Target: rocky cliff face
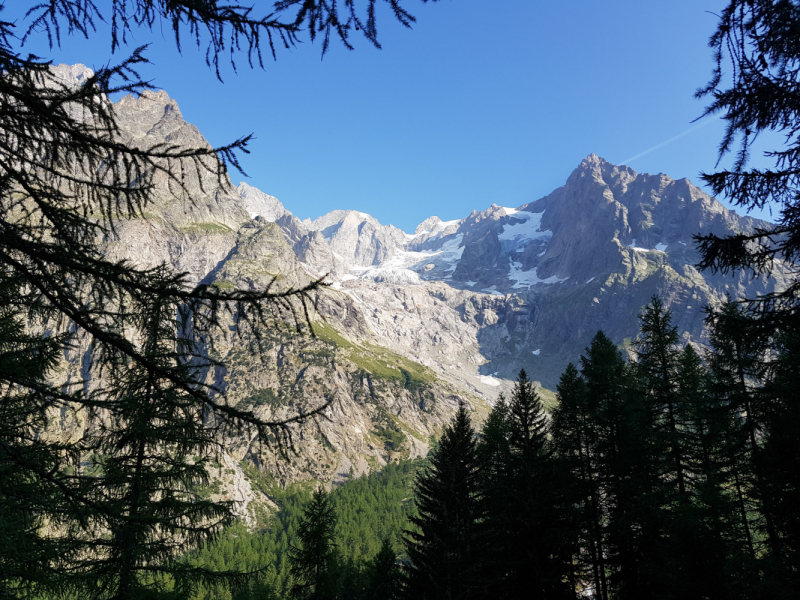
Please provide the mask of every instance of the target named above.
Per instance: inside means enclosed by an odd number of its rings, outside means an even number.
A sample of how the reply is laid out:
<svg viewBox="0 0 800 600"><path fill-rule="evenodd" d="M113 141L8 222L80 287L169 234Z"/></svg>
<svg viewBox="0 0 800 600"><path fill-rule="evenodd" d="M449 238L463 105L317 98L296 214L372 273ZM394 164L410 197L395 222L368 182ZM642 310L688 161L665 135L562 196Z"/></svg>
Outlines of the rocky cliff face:
<svg viewBox="0 0 800 600"><path fill-rule="evenodd" d="M184 174L188 193L175 194L166 180L157 182L157 194L144 217L120 222L118 237L107 242L108 254L146 266L166 262L192 279L228 288L285 290L324 276L331 286L314 294L312 320L317 337L296 332L278 310L273 328L263 334L266 352L257 352L251 341L236 338L233 331L219 332L215 350L229 367L211 376L228 390L230 401L254 406L266 418L297 413L331 400L325 417L297 432L298 455L285 462L247 437L227 440L229 468L236 473L223 492L245 505L255 498L243 493L240 460L246 459L270 471L283 483L309 477L331 482L374 468L393 458L425 454L430 436L436 434L462 401L483 414L500 391L508 392L520 367L552 390L568 361L575 362L599 328L623 346L637 334L639 312L654 293L663 297L686 341L703 342L703 308L730 296L763 294L785 284L781 279L710 276L693 268L699 257L691 239L696 233L746 231L765 223L733 213L687 181L639 173L591 155L576 168L563 187L534 202L517 208L494 206L447 223L434 216L423 221L411 235L361 212L342 210L301 222L275 198L244 183L237 188L209 172ZM173 143L195 146L208 144L197 129L183 121L177 104L163 92L145 93L139 98L125 97L115 107L129 144ZM86 76L84 69L64 67L64 77Z"/></svg>

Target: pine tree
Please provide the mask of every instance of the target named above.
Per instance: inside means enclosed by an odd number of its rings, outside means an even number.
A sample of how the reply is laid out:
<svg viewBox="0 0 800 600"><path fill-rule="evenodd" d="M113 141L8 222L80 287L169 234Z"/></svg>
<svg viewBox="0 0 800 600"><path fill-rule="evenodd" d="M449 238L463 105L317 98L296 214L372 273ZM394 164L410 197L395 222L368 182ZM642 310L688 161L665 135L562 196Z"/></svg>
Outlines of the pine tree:
<svg viewBox="0 0 800 600"><path fill-rule="evenodd" d="M739 145L732 169L701 176L717 196L725 196L734 204L746 210L771 206L779 206L780 212L775 225L720 237L714 234L695 237L702 255L701 268L726 273L744 270L760 276L782 271L788 276L789 285L748 300L765 325L772 323L796 323L800 299L800 282L795 268L800 256L800 198L797 174L800 163L800 139L795 134L800 124L800 107L798 85L800 74L800 49L796 43L797 33L800 29L800 14L795 3L789 0L730 0L719 15L718 27L708 43L715 50L715 64L709 84L697 92L696 97L711 97L704 115L721 114L727 129L719 148L720 159ZM753 141L764 131L785 133L785 144L777 150L764 153L774 163L765 169L747 168Z"/></svg>
<svg viewBox="0 0 800 600"><path fill-rule="evenodd" d="M484 550L480 534L480 524L483 518L480 494L479 463L474 430L465 407L461 405L451 425L445 427L438 448L432 456L430 468L418 476L414 488L418 516L409 518L414 528L406 532L405 543L409 559L405 580L405 594L406 598L447 600L483 598L482 582L480 578L481 562Z"/></svg>

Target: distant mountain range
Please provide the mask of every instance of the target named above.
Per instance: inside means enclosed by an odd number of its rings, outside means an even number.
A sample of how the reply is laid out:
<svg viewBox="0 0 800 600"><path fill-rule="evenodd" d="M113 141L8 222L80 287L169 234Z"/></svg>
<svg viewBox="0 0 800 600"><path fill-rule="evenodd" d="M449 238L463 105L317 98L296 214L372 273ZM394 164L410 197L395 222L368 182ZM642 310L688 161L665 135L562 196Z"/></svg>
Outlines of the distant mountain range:
<svg viewBox="0 0 800 600"><path fill-rule="evenodd" d="M251 404L266 417L293 413L326 398L334 401L327 418L302 430L299 455L291 461L278 460L247 437L228 440L225 466L235 477L220 473L224 494L240 503L244 517L258 495L247 486L239 461L245 459L268 468L281 483L307 478L334 481L375 468L394 458L424 455L430 436L437 433L462 400L483 415L500 392L508 392L521 367L550 390L569 361L575 362L599 328L625 348L638 332L637 314L655 293L663 298L686 342L703 342L703 308L731 296L764 294L785 283L780 279L714 276L696 271L693 233L745 231L768 224L732 212L684 179L638 173L590 154L560 188L543 198L519 207L492 206L447 223L432 215L409 234L359 211L337 210L313 220L300 221L277 199L247 184L219 183L211 173L186 173L186 192L175 196L165 181L157 181L156 196L143 215L118 222L116 238L105 240L106 254L147 267L164 262L190 274L192 280L222 287L290 289L324 276L331 285L314 295L315 339L280 324L290 316L276 311L275 328L263 334L271 350L260 356L235 336L236 323L219 332L214 351L229 367L208 376L228 390L230 401ZM198 129L184 121L176 102L162 91L122 99L115 105L119 124L130 144L208 145ZM85 66L57 66L64 78L86 76ZM73 370L80 369L80 348L67 357ZM546 401L553 402L553 394L543 390Z"/></svg>
<svg viewBox="0 0 800 600"><path fill-rule="evenodd" d="M576 360L599 328L623 345L637 335L639 311L655 293L663 298L686 341L703 342L703 307L716 305L726 297L753 296L773 290L782 280L716 276L700 272L693 266L700 260L691 236L700 233L722 234L768 226L766 222L735 214L685 179L674 180L665 175L638 174L630 168L615 165L591 154L571 174L564 186L544 198L516 208L493 206L458 220L444 222L434 215L421 223L411 235L359 211L334 211L313 221L296 219L278 200L242 182L237 188L246 208L257 222L275 221L305 270L314 277L326 276L333 289L349 295L379 339L459 385L488 396L501 380L512 380L521 367L552 389L567 363Z"/></svg>

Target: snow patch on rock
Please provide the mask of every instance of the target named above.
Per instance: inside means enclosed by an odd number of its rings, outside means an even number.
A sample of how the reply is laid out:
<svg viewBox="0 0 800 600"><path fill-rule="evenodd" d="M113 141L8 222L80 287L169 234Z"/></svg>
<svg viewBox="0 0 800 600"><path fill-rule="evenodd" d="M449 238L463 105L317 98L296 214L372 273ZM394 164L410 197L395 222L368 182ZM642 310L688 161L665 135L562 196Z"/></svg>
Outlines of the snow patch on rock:
<svg viewBox="0 0 800 600"><path fill-rule="evenodd" d="M545 279L542 279L538 276L536 267L528 271L524 271L521 263L512 261L508 276L510 280L515 280L513 288L518 289L524 287L530 287L537 284L551 284L560 283L567 280L570 277L559 278L555 275Z"/></svg>
<svg viewBox="0 0 800 600"><path fill-rule="evenodd" d="M631 244L628 245L628 247L637 252L657 252L666 253L667 245L662 243L656 244L655 249L650 249L636 246L636 239L634 238Z"/></svg>
<svg viewBox="0 0 800 600"><path fill-rule="evenodd" d="M549 230L541 230L541 222L544 212L538 213L532 213L517 211L514 215L514 221L508 224L504 225L503 230L498 236L499 240L517 242L531 240L552 238L553 233Z"/></svg>

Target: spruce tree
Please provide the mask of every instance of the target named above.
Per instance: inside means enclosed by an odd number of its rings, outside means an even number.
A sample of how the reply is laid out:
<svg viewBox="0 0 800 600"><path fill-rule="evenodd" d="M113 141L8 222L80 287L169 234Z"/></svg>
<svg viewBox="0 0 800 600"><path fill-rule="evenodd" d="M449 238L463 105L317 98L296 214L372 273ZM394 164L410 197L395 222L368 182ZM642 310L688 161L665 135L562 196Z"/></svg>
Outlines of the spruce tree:
<svg viewBox="0 0 800 600"><path fill-rule="evenodd" d="M709 312L706 321L711 348L707 356L713 386L712 393L727 414L728 432L726 436L726 451L729 471L733 478L733 488L736 492L742 530L747 541L748 553L753 560L764 552L764 544L774 552L777 542L777 535L769 507L764 502L764 460L760 439L766 425L767 403L761 388L767 373L767 356L772 337L768 328L761 327L740 305L729 300L717 310Z"/></svg>
<svg viewBox="0 0 800 600"><path fill-rule="evenodd" d="M719 402L712 392L709 375L693 345L687 345L678 357L676 376L677 414L683 430L683 453L685 464L687 501L681 504L668 523L667 538L670 578L675 579L667 584L673 598L688 597L729 599L743 597L752 582L749 559L740 526L740 518L726 451L730 430L730 414L725 402Z"/></svg>
<svg viewBox="0 0 800 600"><path fill-rule="evenodd" d="M462 403L451 425L445 427L438 447L431 458L430 468L418 476L414 486L415 498L418 515L410 518L413 528L407 531L404 539L409 561L405 576L405 598L447 600L481 598L485 596L480 573L484 551L480 528L483 512L480 494L479 462L475 433L466 409Z"/></svg>
<svg viewBox="0 0 800 600"><path fill-rule="evenodd" d="M800 585L800 474L800 331L792 330L784 333L777 338L775 346L778 353L764 388L764 393L769 399L761 455L763 470L763 501L769 511L778 541L778 550L772 558L775 581L774 585L784 594L789 594Z"/></svg>
<svg viewBox="0 0 800 600"><path fill-rule="evenodd" d="M493 595L504 598L503 585L508 573L508 568L504 551L507 540L506 530L490 517L494 507L500 507L507 499L501 484L510 457L509 434L509 405L501 392L481 430L478 451L480 463L481 499L486 519L481 525L480 533L485 547L481 576Z"/></svg>
<svg viewBox="0 0 800 600"><path fill-rule="evenodd" d="M581 361L581 372L586 382L588 397L587 405L591 411L595 440L595 458L600 491L599 518L603 524L603 554L606 567L606 584L609 598L637 598L651 590L642 568L642 560L651 550L650 545L659 538L657 512L652 504L656 476L652 460L652 434L645 404L632 383L632 374L619 350L601 330L596 334Z"/></svg>
<svg viewBox="0 0 800 600"><path fill-rule="evenodd" d="M578 508L573 517L573 531L577 538L575 545L577 579L585 583L597 599L608 600L605 557L603 497L600 479L600 465L599 456L596 405L590 403L586 382L571 362L562 374L557 387L558 405L553 411L552 428L552 438L560 468L566 470L568 477L564 482L566 495Z"/></svg>
<svg viewBox="0 0 800 600"><path fill-rule="evenodd" d="M396 600L400 597L401 587L401 573L396 554L389 539L384 539L378 554L367 564L367 582L364 596L365 600Z"/></svg>
<svg viewBox="0 0 800 600"><path fill-rule="evenodd" d="M619 351L602 331L598 331L581 359L581 374L585 383L585 398L583 420L585 425L588 459L592 469L586 476L590 483L587 490L596 502L590 509L588 519L583 525L594 540L596 563L592 565L596 596L605 600L612 595L612 574L626 570L629 563L628 552L629 544L622 542L626 531L623 527L611 528L613 514L623 514L628 509L623 487L622 448L627 414L624 409L624 388L626 377L625 364ZM580 411L580 403L575 408ZM575 400L580 401L579 395Z"/></svg>
<svg viewBox="0 0 800 600"><path fill-rule="evenodd" d="M704 485L709 474L703 470L703 447L709 440L705 438L704 377L699 357L691 348L682 351L678 348L679 336L671 321L671 315L658 297L653 297L640 316L641 330L635 346L637 360L634 364L637 381L636 392L646 414L645 430L650 432L648 443L643 450L648 454L651 479L649 503L651 507L648 552L643 554L643 578L654 590L654 596L659 598L708 597L724 597L725 549L719 536L723 521L710 522L700 491L711 494L715 489ZM705 466L711 468L710 457L707 453ZM716 505L721 498L712 500Z"/></svg>
<svg viewBox="0 0 800 600"><path fill-rule="evenodd" d="M503 570L492 579L501 596L513 598L525 597L543 599L567 598L573 595L570 585L572 549L569 543L568 506L560 488L552 446L548 439L549 423L540 399L523 369L517 378L508 407L507 422L508 447L502 467L495 477L486 480L485 486L492 492L487 509L486 528L493 531L493 539L501 539L501 546L496 549L497 563Z"/></svg>
<svg viewBox="0 0 800 600"><path fill-rule="evenodd" d="M293 597L320 600L337 598L337 556L335 544L336 514L327 492L320 487L314 493L310 502L305 509L297 531L299 546L292 547L289 557L292 575L295 581L292 591Z"/></svg>
<svg viewBox="0 0 800 600"><path fill-rule="evenodd" d="M660 298L654 296L640 315L640 333L635 345L636 357L636 370L642 393L646 398L648 415L655 437L652 441L658 446L654 452L663 463L655 467L662 475L662 481L665 486L674 485L674 490L670 491L671 501L685 503L688 499L686 488L684 428L680 422L680 400L676 389L677 381L678 351L679 334L671 319L671 312L665 308Z"/></svg>

